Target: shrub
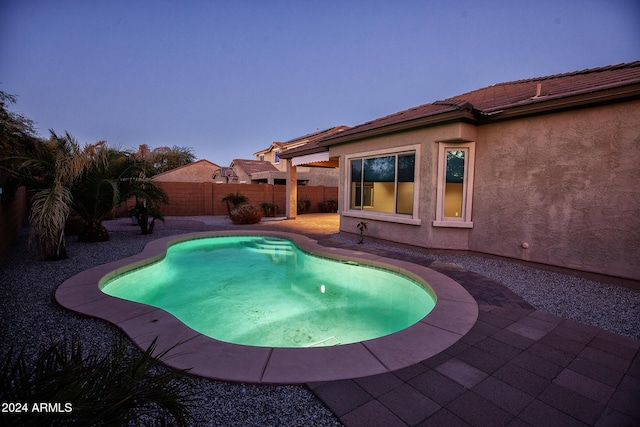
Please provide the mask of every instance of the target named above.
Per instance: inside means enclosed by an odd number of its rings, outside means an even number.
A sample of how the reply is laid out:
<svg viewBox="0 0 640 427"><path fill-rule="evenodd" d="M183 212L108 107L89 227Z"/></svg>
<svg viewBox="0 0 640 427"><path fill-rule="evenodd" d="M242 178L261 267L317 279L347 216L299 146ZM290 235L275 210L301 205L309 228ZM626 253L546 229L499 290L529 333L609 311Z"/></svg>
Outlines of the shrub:
<svg viewBox="0 0 640 427"><path fill-rule="evenodd" d="M187 371L170 370L161 365L160 361L169 350L152 357L156 347L155 339L145 352L127 348L122 337L115 341L109 351L84 353L79 339L74 336L69 342L65 339L53 342L48 348L40 350L33 361L25 355L25 348L16 354L11 348L0 365L0 402L17 402L28 405L29 413L16 413L9 424L22 426L107 425L148 425L153 422L162 425L188 425L193 399L187 395L190 389L185 375ZM33 404L46 403L59 405L58 412L37 412L32 410Z"/></svg>
<svg viewBox="0 0 640 427"><path fill-rule="evenodd" d="M304 199L302 200L298 200L297 205L297 212L298 214L302 214L306 213L310 210L311 204L310 200Z"/></svg>
<svg viewBox="0 0 640 427"><path fill-rule="evenodd" d="M319 205L319 210L324 213L333 212L333 213L337 212L338 206L337 201L333 200L325 200L327 201L320 202Z"/></svg>
<svg viewBox="0 0 640 427"><path fill-rule="evenodd" d="M249 204L244 204L239 207L234 209L230 213L230 218L234 224L251 224L260 223L262 216L262 211L257 207L253 205Z"/></svg>
<svg viewBox="0 0 640 427"><path fill-rule="evenodd" d="M275 204L265 202L260 205L261 211L262 209L263 216L268 217L273 217L277 216L278 212L278 206Z"/></svg>
<svg viewBox="0 0 640 427"><path fill-rule="evenodd" d="M247 203L248 203L248 198L239 192L234 193L230 193L222 199L226 204L229 216L231 216L232 209L235 209Z"/></svg>

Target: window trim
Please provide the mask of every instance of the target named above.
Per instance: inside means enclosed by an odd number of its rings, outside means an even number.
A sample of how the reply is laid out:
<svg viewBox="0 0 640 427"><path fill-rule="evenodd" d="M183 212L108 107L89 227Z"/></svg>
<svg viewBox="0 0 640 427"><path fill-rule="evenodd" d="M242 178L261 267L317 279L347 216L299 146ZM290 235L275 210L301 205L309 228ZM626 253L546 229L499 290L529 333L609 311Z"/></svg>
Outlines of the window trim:
<svg viewBox="0 0 640 427"><path fill-rule="evenodd" d="M349 166L344 168L344 174L345 190L342 198L345 209L340 213L346 217L359 218L415 225L420 225L419 209L421 150L421 144L414 144L412 145L362 152L345 155L345 160L344 164ZM371 158L392 155L398 156L399 155L410 153L415 154L414 186L413 201L413 214L403 214L383 212L377 212L358 209L351 209L351 169L350 165L352 160ZM397 180L396 182L396 198L397 196Z"/></svg>
<svg viewBox="0 0 640 427"><path fill-rule="evenodd" d="M436 198L436 218L433 222L433 227L473 228L472 215L473 187L475 163L475 142L456 143L454 142L438 142L438 160ZM465 161L465 167L463 183L462 210L462 214L460 218L448 217L444 217L444 202L446 179L446 152L452 150L457 150L466 149L468 154L468 161Z"/></svg>

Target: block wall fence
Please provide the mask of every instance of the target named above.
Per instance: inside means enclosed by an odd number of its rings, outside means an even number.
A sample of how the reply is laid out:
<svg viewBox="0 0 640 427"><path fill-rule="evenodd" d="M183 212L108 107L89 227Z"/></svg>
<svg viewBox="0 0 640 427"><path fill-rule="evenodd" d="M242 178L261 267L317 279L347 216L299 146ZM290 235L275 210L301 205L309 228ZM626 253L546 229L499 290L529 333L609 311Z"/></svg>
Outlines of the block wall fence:
<svg viewBox="0 0 640 427"><path fill-rule="evenodd" d="M0 195L0 258L4 255L22 228L27 222L28 209L27 204L27 193L25 187L19 187L14 197L10 200L7 199L3 200L2 197L8 197Z"/></svg>
<svg viewBox="0 0 640 427"><path fill-rule="evenodd" d="M248 198L249 203L259 206L265 202L277 205L279 214L284 215L286 211L286 186L282 185L260 184L218 184L207 182L156 182L159 186L165 190L169 197L169 204L162 206L161 213L166 216L195 216L228 215L226 203L221 200L228 195L238 192ZM330 200L338 201L338 187L312 186L298 186L298 201L307 200L311 202L309 213L320 212L318 203ZM116 211L116 216L126 216L128 208L133 205L133 201L129 201L126 209L122 207Z"/></svg>

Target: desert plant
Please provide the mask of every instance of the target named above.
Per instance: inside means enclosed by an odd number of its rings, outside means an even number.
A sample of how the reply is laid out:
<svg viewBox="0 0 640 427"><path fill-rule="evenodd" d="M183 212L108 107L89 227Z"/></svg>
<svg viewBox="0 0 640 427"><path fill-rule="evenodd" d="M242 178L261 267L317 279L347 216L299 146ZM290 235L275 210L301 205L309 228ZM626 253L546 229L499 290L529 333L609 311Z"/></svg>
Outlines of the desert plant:
<svg viewBox="0 0 640 427"><path fill-rule="evenodd" d="M278 207L277 205L272 203L265 202L260 205L261 211L262 209L263 216L268 217L273 217L277 216L278 212Z"/></svg>
<svg viewBox="0 0 640 427"><path fill-rule="evenodd" d="M164 202L169 199L151 200L150 197L145 197L139 198L136 196L135 206L129 212L132 218L135 218L134 223L140 227L142 235L152 234L155 226L155 219L164 222L164 218L160 212L159 203Z"/></svg>
<svg viewBox="0 0 640 427"><path fill-rule="evenodd" d="M311 204L310 200L304 199L297 201L297 212L298 214L302 214L306 213L310 210Z"/></svg>
<svg viewBox="0 0 640 427"><path fill-rule="evenodd" d="M188 395L189 387L184 371L169 370L161 365L160 360L166 356L168 350L153 357L156 346L155 339L147 350L142 352L128 348L122 337L115 341L107 352L84 352L80 340L74 336L69 340L65 338L51 343L49 347L39 351L34 360L26 356L24 348L16 353L12 348L1 363L0 400L4 402L19 402L31 410L26 413L15 413L9 424L25 426L54 426L77 425L95 426L112 425L148 425L152 423L164 425L189 425L192 400ZM42 402L58 405L58 410L54 412L36 412L30 409Z"/></svg>
<svg viewBox="0 0 640 427"><path fill-rule="evenodd" d="M320 212L327 213L331 212L333 213L337 212L338 205L336 200L327 200L325 201L319 202L319 208Z"/></svg>
<svg viewBox="0 0 640 427"><path fill-rule="evenodd" d="M367 230L368 226L368 223L364 221L362 221L356 225L360 232L360 241L357 243L362 244L363 244L364 240L364 231Z"/></svg>
<svg viewBox="0 0 640 427"><path fill-rule="evenodd" d="M230 211L230 218L234 224L251 224L260 223L262 216L262 211L257 207L253 205L249 204L244 204Z"/></svg>
<svg viewBox="0 0 640 427"><path fill-rule="evenodd" d="M83 219L85 226L83 231L79 235L80 241L95 242L109 240L107 229L102 225L102 221L110 216L120 201L121 183L126 176L134 173L134 168L132 163L128 161L127 153L120 150L108 148L104 141L90 146L93 151L88 153L92 160L84 176L71 189L73 200L73 209Z"/></svg>
<svg viewBox="0 0 640 427"><path fill-rule="evenodd" d="M231 216L231 210L237 208L244 204L248 203L248 198L239 192L234 193L230 193L222 199L226 204L229 216Z"/></svg>
<svg viewBox="0 0 640 427"><path fill-rule="evenodd" d="M72 188L84 175L91 162L91 158L87 153L91 148L87 145L83 150L79 145L76 139L67 132L62 137L50 131L51 135L49 140L36 145L30 149L16 152L12 158L14 171L20 183L35 190L31 200L32 204L29 218L31 226L30 243L40 249L45 258L54 260L67 258L66 248L65 223L70 213L73 202Z"/></svg>
<svg viewBox="0 0 640 427"><path fill-rule="evenodd" d="M121 180L121 203L131 198L135 198L135 204L133 209L129 212L131 216L135 216L137 225L141 228L141 234L152 234L156 219L164 221L163 217L160 210L161 205L169 202L169 198L165 191L150 179L145 177L143 173L139 176Z"/></svg>

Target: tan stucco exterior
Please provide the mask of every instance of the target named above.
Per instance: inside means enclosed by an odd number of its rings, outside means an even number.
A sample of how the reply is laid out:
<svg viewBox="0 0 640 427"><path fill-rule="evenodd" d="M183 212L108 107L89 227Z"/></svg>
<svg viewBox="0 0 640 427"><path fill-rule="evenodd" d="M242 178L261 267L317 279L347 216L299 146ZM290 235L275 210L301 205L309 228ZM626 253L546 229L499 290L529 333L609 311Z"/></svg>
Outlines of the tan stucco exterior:
<svg viewBox="0 0 640 427"><path fill-rule="evenodd" d="M202 159L195 162L157 175L153 177L153 181L166 182L211 182L214 173L220 169L219 166L207 160Z"/></svg>
<svg viewBox="0 0 640 427"><path fill-rule="evenodd" d="M363 220L368 222L367 235L422 247L469 250L633 279L640 279L640 100L531 116L479 125L460 122L408 130L330 146L330 157L340 157L340 193L341 230L356 234L356 225ZM349 159L355 156L374 155L401 150L416 150L415 198L418 205L414 216L385 215L349 209ZM437 202L439 142L462 143L473 142L475 153L471 221L463 227L435 227Z"/></svg>

